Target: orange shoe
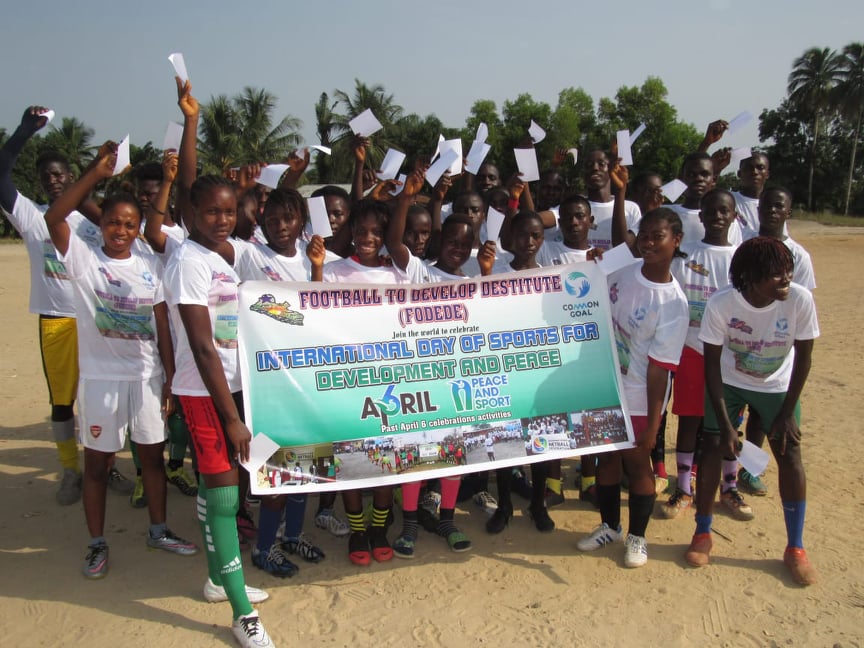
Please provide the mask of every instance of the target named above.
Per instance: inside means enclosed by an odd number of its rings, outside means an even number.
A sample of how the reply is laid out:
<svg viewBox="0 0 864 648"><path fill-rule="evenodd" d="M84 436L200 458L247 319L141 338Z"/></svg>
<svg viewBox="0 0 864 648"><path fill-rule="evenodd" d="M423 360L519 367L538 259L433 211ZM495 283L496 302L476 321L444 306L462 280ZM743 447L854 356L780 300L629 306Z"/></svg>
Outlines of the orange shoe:
<svg viewBox="0 0 864 648"><path fill-rule="evenodd" d="M785 550L783 561L786 566L789 570L795 582L804 586L808 586L816 583L818 579L818 574L816 570L810 562L805 550L803 548L789 547Z"/></svg>
<svg viewBox="0 0 864 648"><path fill-rule="evenodd" d="M713 546L713 541L710 533L693 534L694 535L688 548L685 554L685 560L690 566L697 567L702 567L708 565L710 561L710 552Z"/></svg>

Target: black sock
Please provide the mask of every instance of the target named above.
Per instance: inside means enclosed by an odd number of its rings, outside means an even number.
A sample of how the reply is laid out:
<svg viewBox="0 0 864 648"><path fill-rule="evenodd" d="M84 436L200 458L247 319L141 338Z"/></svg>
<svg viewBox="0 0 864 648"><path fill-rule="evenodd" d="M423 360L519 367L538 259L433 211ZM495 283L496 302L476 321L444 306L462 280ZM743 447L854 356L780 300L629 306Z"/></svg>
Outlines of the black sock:
<svg viewBox="0 0 864 648"><path fill-rule="evenodd" d="M418 514L416 510L412 511L402 511L403 525L401 535L409 538L413 540L417 540L418 530Z"/></svg>
<svg viewBox="0 0 864 648"><path fill-rule="evenodd" d="M178 469L183 466L183 461L181 458L180 460L170 459L167 463L168 469L173 471Z"/></svg>
<svg viewBox="0 0 864 648"><path fill-rule="evenodd" d="M631 492L629 499L629 527L628 531L632 535L644 537L653 510L656 499L656 494L646 495L638 495Z"/></svg>
<svg viewBox="0 0 864 648"><path fill-rule="evenodd" d="M596 488L598 507L600 511L602 523L604 521L612 530L617 530L620 526L621 490L620 484L608 485L603 485L597 484Z"/></svg>
<svg viewBox="0 0 864 648"><path fill-rule="evenodd" d="M454 509L442 509L440 511L439 521L436 528L436 533L441 536L446 538L452 533L458 530L454 523Z"/></svg>

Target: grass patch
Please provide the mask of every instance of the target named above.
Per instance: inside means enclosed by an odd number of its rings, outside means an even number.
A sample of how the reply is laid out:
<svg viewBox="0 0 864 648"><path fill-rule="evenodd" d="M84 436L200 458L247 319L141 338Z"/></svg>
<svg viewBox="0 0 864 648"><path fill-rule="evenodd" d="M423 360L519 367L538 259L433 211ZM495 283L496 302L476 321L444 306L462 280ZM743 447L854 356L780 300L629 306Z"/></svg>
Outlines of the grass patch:
<svg viewBox="0 0 864 648"><path fill-rule="evenodd" d="M815 212L813 213L802 210L796 210L793 215L793 219L816 222L828 226L837 226L864 227L864 217L856 216L845 216L829 212Z"/></svg>

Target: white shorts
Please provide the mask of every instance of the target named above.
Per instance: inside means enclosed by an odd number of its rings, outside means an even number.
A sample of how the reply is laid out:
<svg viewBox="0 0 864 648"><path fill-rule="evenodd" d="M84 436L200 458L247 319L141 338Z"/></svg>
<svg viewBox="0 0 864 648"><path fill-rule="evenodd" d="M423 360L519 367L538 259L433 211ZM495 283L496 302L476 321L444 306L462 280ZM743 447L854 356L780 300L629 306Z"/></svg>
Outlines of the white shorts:
<svg viewBox="0 0 864 648"><path fill-rule="evenodd" d="M119 452L125 444L127 430L132 441L142 445L150 445L164 442L166 435L161 413L161 391L164 380L162 375L157 375L145 380L135 381L101 380L80 378L78 387L79 439L85 448L107 453Z"/></svg>

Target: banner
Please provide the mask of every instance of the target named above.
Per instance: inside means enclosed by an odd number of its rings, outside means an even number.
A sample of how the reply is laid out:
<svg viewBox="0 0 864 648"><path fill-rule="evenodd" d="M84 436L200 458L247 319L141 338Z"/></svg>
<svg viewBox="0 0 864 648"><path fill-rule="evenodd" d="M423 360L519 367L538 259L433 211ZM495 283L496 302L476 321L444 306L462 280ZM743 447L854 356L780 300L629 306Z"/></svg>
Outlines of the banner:
<svg viewBox="0 0 864 648"><path fill-rule="evenodd" d="M591 262L439 284L406 285L245 282L240 289L239 346L247 425L253 431L252 488L257 493L340 490L432 478L631 447L634 435L621 401L622 392L604 273Z"/></svg>

